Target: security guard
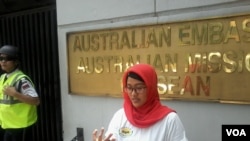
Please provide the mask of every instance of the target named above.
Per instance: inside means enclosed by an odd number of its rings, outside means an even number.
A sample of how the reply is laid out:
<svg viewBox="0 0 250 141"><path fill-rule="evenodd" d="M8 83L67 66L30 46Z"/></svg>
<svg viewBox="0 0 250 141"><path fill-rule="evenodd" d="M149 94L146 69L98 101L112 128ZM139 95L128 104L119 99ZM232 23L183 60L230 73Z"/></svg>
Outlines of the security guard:
<svg viewBox="0 0 250 141"><path fill-rule="evenodd" d="M0 48L0 62L1 68L5 73L2 74L0 78L0 141L31 141L27 135L28 131L31 130L32 125L36 124L37 118L37 107L40 103L40 101L37 93L30 78L22 72L19 68L20 61L19 56L19 48L12 45L5 45Z"/></svg>

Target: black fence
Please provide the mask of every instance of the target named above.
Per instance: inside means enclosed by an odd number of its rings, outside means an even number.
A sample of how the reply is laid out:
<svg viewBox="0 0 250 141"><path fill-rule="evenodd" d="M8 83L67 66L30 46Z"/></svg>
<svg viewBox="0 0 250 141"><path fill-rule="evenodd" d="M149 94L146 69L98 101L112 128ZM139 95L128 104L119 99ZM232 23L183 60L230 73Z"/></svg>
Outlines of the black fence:
<svg viewBox="0 0 250 141"><path fill-rule="evenodd" d="M20 47L21 55L21 68L24 72L30 76L33 81L40 96L41 103L38 107L38 115L39 117L38 122L33 131L32 138L33 136L33 141L63 141L62 136L63 132L62 125L61 99L60 92L59 62L58 53L58 47L56 15L56 10L55 5L51 7L42 7L30 10L16 12L10 14L0 15L0 46L7 44L12 44L16 46Z"/></svg>

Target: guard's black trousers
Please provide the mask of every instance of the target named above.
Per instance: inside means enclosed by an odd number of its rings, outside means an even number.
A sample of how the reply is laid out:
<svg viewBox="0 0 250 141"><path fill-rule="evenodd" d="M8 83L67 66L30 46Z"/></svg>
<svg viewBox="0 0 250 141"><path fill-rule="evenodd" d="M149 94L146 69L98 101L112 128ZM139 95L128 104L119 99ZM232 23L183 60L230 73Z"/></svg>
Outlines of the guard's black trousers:
<svg viewBox="0 0 250 141"><path fill-rule="evenodd" d="M31 136L32 138L32 126L26 128L10 129L2 129L0 126L0 141L32 141Z"/></svg>

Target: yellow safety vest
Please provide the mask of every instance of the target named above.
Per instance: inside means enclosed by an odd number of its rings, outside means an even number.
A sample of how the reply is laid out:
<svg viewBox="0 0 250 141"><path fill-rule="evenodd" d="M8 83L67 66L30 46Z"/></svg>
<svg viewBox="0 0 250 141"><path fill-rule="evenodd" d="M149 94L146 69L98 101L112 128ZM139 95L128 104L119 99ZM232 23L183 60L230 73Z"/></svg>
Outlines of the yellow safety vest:
<svg viewBox="0 0 250 141"><path fill-rule="evenodd" d="M8 78L4 83L4 78L6 74L3 74L0 78L0 125L3 129L14 128L22 128L27 127L33 124L37 121L37 110L35 105L32 105L24 103L13 97L3 94L3 87L7 85L12 86L14 86L17 81L24 77L29 78L27 75L23 74L23 72L19 70L20 71L16 71L15 73L8 77Z"/></svg>

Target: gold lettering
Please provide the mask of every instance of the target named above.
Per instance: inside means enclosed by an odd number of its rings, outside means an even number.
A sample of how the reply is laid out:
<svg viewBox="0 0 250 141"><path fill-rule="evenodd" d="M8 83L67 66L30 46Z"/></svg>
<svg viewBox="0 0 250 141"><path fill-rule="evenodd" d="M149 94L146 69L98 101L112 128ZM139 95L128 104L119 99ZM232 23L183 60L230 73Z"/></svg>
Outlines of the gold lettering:
<svg viewBox="0 0 250 141"><path fill-rule="evenodd" d="M123 60L122 56L114 56L114 72L117 72L117 68L119 73L120 72L123 72L123 69L122 65L123 67L122 63L123 65Z"/></svg>
<svg viewBox="0 0 250 141"><path fill-rule="evenodd" d="M190 76L185 76L183 86L182 86L180 94L183 95L188 92L192 95L194 95L194 91L192 83L191 78Z"/></svg>
<svg viewBox="0 0 250 141"><path fill-rule="evenodd" d="M102 39L101 45L103 45L103 50L106 50L107 44L107 38L109 34L107 33L102 33L101 35L100 33L101 41Z"/></svg>
<svg viewBox="0 0 250 141"><path fill-rule="evenodd" d="M158 75L158 91L160 95L167 94L179 94L179 83L178 83L180 79L180 77L178 76L170 76L166 77L161 75Z"/></svg>
<svg viewBox="0 0 250 141"><path fill-rule="evenodd" d="M97 74L102 73L104 70L103 58L99 56L95 58L97 59L96 60L95 71Z"/></svg>
<svg viewBox="0 0 250 141"><path fill-rule="evenodd" d="M85 72L85 66L84 59L81 57L79 61L79 63L77 67L77 72L75 73L80 73L80 71Z"/></svg>
<svg viewBox="0 0 250 141"><path fill-rule="evenodd" d="M209 23L209 40L210 44L218 44L222 42L223 38L223 24L219 22L214 22L216 23Z"/></svg>
<svg viewBox="0 0 250 141"><path fill-rule="evenodd" d="M107 72L110 72L111 68L111 61L113 58L113 56L105 56L104 59L107 63Z"/></svg>
<svg viewBox="0 0 250 141"><path fill-rule="evenodd" d="M207 24L203 24L201 27L200 32L199 31L198 25L196 24L194 24L194 27L192 29L192 45L196 44L200 45L202 44L206 45L208 42L208 29Z"/></svg>
<svg viewBox="0 0 250 141"><path fill-rule="evenodd" d="M163 27L161 28L162 30L158 33L160 34L159 37L159 47L162 47L163 45L163 38L169 48L170 45L171 47L171 28L169 27L167 27L167 34L165 31Z"/></svg>
<svg viewBox="0 0 250 141"><path fill-rule="evenodd" d="M146 60L147 64L151 64L151 55L149 53L147 56L147 62Z"/></svg>
<svg viewBox="0 0 250 141"><path fill-rule="evenodd" d="M179 87L179 83L178 83L180 79L180 77L178 76L168 76L167 79L168 86L168 90L167 93L170 94L178 94L179 92L180 91L175 89Z"/></svg>
<svg viewBox="0 0 250 141"><path fill-rule="evenodd" d="M121 45L119 48L119 34L116 32L111 32L110 34L110 38L109 43L111 51L113 49L122 49Z"/></svg>
<svg viewBox="0 0 250 141"><path fill-rule="evenodd" d="M86 59L85 65L86 63L85 68L86 73L88 73L89 74L94 72L94 58L93 57L91 58L86 57L85 59ZM91 67L93 68L90 68Z"/></svg>
<svg viewBox="0 0 250 141"><path fill-rule="evenodd" d="M208 68L209 72L216 73L214 72L218 72L220 71L222 66L221 61L221 53L219 52L210 52L208 55Z"/></svg>
<svg viewBox="0 0 250 141"><path fill-rule="evenodd" d="M158 91L160 95L162 95L166 93L167 92L167 88L166 81L165 77L161 75L158 75L158 82L157 87L158 85Z"/></svg>
<svg viewBox="0 0 250 141"><path fill-rule="evenodd" d="M242 26L242 30L248 33L250 33L250 19L245 19L244 21L243 19ZM244 35L243 38L244 41L246 42L250 42L250 36Z"/></svg>
<svg viewBox="0 0 250 141"><path fill-rule="evenodd" d="M192 58L191 54L188 54L188 60L187 58L188 62L186 66L185 64L185 72L188 72L195 73L197 69L198 74L199 73L202 72L200 71L207 72L207 57L206 53L195 53L193 59Z"/></svg>
<svg viewBox="0 0 250 141"><path fill-rule="evenodd" d="M210 94L210 77L208 76L206 77L206 81L205 85L200 76L197 76L197 84L196 89L197 87L196 91L196 95L200 95L200 90L201 92L200 87L202 89L206 96L209 96Z"/></svg>
<svg viewBox="0 0 250 141"><path fill-rule="evenodd" d="M153 65L154 67L162 71L165 70L163 68L163 64L161 58L159 54L156 54L154 58Z"/></svg>
<svg viewBox="0 0 250 141"><path fill-rule="evenodd" d="M128 36L126 31L123 31L122 33L121 40L120 47L123 48L123 46L127 46L128 48L132 47L130 45Z"/></svg>
<svg viewBox="0 0 250 141"><path fill-rule="evenodd" d="M142 32L138 32L142 34L136 34L135 30L133 30L131 34L132 46L131 44L132 48L145 48L145 29L139 30ZM136 39L140 39L141 40L136 40Z"/></svg>
<svg viewBox="0 0 250 141"><path fill-rule="evenodd" d="M77 73L80 73L80 71L85 72L89 74L94 72L93 65L94 67L94 58L91 59L93 61L90 62L90 58L86 57L84 62L84 58L81 57L79 63L77 67ZM90 66L92 66L92 69L90 69Z"/></svg>
<svg viewBox="0 0 250 141"><path fill-rule="evenodd" d="M190 45L191 43L190 38L189 40L190 36L190 25L183 25L185 26L181 26L179 29L179 36L180 44L181 46Z"/></svg>
<svg viewBox="0 0 250 141"><path fill-rule="evenodd" d="M235 39L235 41L239 42L240 40L239 33L237 28L236 21L230 21L230 25L227 32L225 36L224 43L227 43L229 39Z"/></svg>
<svg viewBox="0 0 250 141"><path fill-rule="evenodd" d="M169 72L169 68L171 68L172 72L177 72L177 57L178 55L179 54L175 53L173 59L171 58L170 54L165 54L165 60L166 62L165 63L164 72Z"/></svg>
<svg viewBox="0 0 250 141"><path fill-rule="evenodd" d="M223 61L224 61L226 65L223 66L224 71L227 73L231 73L235 72L236 68L237 68L237 64L236 61L234 61L237 57L236 53L233 51L229 51L223 54Z"/></svg>
<svg viewBox="0 0 250 141"><path fill-rule="evenodd" d="M247 77L250 73L250 21L249 16L240 15L238 16L194 21L190 21L178 23L170 23L130 27L126 27L119 29L109 29L97 31L91 31L71 33L67 34L67 54L63 54L67 57L68 62L70 90L73 93L96 94L111 95L118 96L120 90L112 86L116 85L120 85L122 72L126 71L130 67L139 63L144 63L151 64L156 70L158 78L158 90L161 98L200 100L219 100L224 98L240 100L250 98L242 93L236 93L239 91L245 92L246 85L249 82ZM96 83L96 80L106 79L108 75L116 79L110 79L108 84L104 82ZM230 91L227 87L235 86L237 87L237 91ZM224 87L219 87L222 82ZM236 86L235 82L241 82ZM105 94L102 92L105 88Z"/></svg>
<svg viewBox="0 0 250 141"><path fill-rule="evenodd" d="M250 73L250 53L248 53L245 58L245 64L246 68Z"/></svg>
<svg viewBox="0 0 250 141"><path fill-rule="evenodd" d="M93 51L98 51L99 49L99 38L98 34L94 34L92 35L91 36L91 44L92 42L91 47Z"/></svg>
<svg viewBox="0 0 250 141"><path fill-rule="evenodd" d="M158 47L157 39L155 33L154 28L153 28L151 29L150 30L150 31L148 35L147 42L147 46L148 48L151 44L155 47Z"/></svg>
<svg viewBox="0 0 250 141"><path fill-rule="evenodd" d="M127 67L134 66L132 65L136 64L140 62L140 55L138 55L136 56L136 60L134 60L133 56L129 55L127 61L126 62L126 66L125 70L129 68Z"/></svg>
<svg viewBox="0 0 250 141"><path fill-rule="evenodd" d="M244 52L243 51L239 51L238 58L238 72L242 72L243 70L244 54Z"/></svg>
<svg viewBox="0 0 250 141"><path fill-rule="evenodd" d="M131 34L131 40L132 44L131 47L134 48L138 47L139 49L140 45L136 43L136 39L135 30L133 30Z"/></svg>
<svg viewBox="0 0 250 141"><path fill-rule="evenodd" d="M75 39L74 42L73 49L75 53L77 49L80 51L82 51L81 47L81 43L80 42L79 36L77 36L73 39Z"/></svg>

